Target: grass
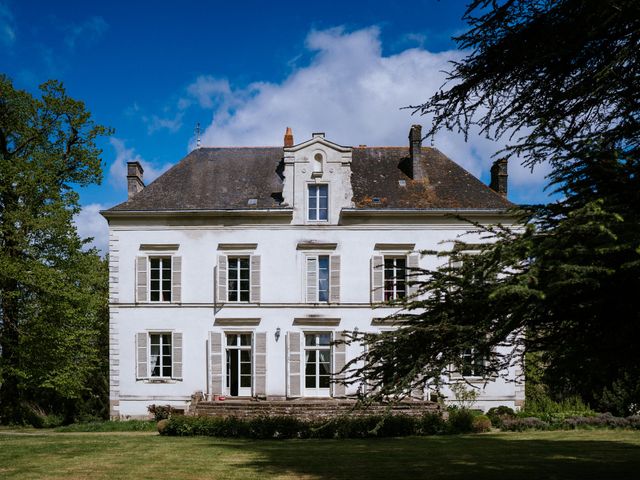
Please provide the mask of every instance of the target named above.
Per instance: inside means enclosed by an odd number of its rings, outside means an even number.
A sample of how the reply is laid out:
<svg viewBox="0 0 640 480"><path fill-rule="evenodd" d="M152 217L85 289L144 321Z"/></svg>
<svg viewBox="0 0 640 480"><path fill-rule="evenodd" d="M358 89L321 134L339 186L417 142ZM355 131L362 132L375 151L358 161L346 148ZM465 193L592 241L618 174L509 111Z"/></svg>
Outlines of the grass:
<svg viewBox="0 0 640 480"><path fill-rule="evenodd" d="M148 432L108 433L57 433L50 431L0 431L0 478L7 479L174 479L372 479L420 478L429 479L550 479L636 479L640 468L640 431L610 430L483 434L439 437L408 437L396 439L255 441L220 439L205 437L164 437Z"/></svg>

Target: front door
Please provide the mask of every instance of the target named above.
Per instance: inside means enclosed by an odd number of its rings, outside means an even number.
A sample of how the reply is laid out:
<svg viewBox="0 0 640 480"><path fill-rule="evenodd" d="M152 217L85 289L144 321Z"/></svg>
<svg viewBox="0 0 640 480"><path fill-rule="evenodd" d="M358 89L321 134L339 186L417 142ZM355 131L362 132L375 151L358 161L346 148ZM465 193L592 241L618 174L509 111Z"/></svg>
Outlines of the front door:
<svg viewBox="0 0 640 480"><path fill-rule="evenodd" d="M228 396L251 396L252 392L252 334L248 333L226 333L226 388Z"/></svg>
<svg viewBox="0 0 640 480"><path fill-rule="evenodd" d="M331 360L331 333L305 333L305 344L304 348L305 358L304 395L308 397L330 397Z"/></svg>

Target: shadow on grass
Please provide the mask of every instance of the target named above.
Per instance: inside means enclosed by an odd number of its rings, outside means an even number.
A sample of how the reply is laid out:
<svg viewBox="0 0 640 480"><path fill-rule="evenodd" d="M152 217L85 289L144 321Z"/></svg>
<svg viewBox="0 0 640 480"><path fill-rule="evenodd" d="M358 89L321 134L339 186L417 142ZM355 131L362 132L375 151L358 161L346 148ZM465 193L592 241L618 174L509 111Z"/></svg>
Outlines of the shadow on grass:
<svg viewBox="0 0 640 480"><path fill-rule="evenodd" d="M507 435L477 435L444 437L417 437L398 439L270 441L247 442L243 445L228 445L232 448L249 449L255 453L254 460L241 465L266 475L329 479L379 478L384 479L408 478L435 479L519 479L629 479L640 478L640 446L635 438L633 443L625 443L623 438L612 441L588 438L578 439L519 438Z"/></svg>

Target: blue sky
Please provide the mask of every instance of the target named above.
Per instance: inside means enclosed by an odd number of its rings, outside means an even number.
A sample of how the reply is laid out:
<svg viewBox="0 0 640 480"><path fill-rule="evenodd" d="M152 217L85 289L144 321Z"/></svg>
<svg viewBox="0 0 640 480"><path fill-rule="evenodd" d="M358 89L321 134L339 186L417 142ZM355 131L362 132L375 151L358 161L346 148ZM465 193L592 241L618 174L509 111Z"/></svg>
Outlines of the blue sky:
<svg viewBox="0 0 640 480"><path fill-rule="evenodd" d="M94 236L101 249L106 243L106 223L96 212L126 200L124 164L133 158L143 162L147 183L183 157L193 148L195 123L201 122L203 146L280 145L285 127L292 126L296 142L308 138L313 131L325 131L328 138L346 145L405 145L410 124L427 122L399 107L424 101L442 84L449 61L462 56L451 37L465 28L460 19L467 1L458 0L317 2L122 2L0 0L0 71L10 76L17 87L35 92L39 83L51 78L62 80L71 96L84 101L97 122L115 128L114 137L102 140L104 176L102 184L81 190L83 213L76 219L81 235ZM455 132L444 132L434 139L435 146L486 182L491 156L501 146L475 135L467 143ZM544 167L533 173L512 164L510 174L510 199L517 202L543 201Z"/></svg>

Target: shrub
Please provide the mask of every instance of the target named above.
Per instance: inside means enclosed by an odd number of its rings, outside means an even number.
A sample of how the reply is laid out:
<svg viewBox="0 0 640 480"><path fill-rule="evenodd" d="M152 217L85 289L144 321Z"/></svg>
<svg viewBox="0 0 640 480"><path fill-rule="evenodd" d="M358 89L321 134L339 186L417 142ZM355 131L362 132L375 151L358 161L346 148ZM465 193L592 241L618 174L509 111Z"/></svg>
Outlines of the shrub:
<svg viewBox="0 0 640 480"><path fill-rule="evenodd" d="M595 412L577 396L567 398L557 402L547 396L542 394L538 394L533 398L527 399L524 410L518 412L517 416L523 418L532 417L536 417L551 424L560 423L565 419L570 417L581 416L585 417L590 416L596 416Z"/></svg>
<svg viewBox="0 0 640 480"><path fill-rule="evenodd" d="M473 432L473 422L474 416L472 412L467 409L461 408L462 409L454 408L449 409L448 428L448 433L455 434L469 433Z"/></svg>
<svg viewBox="0 0 640 480"><path fill-rule="evenodd" d="M507 406L500 406L496 407L492 407L487 411L486 415L490 420L493 427L500 428L504 420L509 419L513 419L516 415L513 409Z"/></svg>
<svg viewBox="0 0 640 480"><path fill-rule="evenodd" d="M158 421L170 418L173 413L175 412L174 408L170 405L157 405L153 404L148 406L147 411L154 417L155 421Z"/></svg>
<svg viewBox="0 0 640 480"><path fill-rule="evenodd" d="M437 435L447 433L447 423L441 414L437 413L427 413L416 419L416 434L421 435Z"/></svg>
<svg viewBox="0 0 640 480"><path fill-rule="evenodd" d="M628 424L629 428L640 430L640 415L634 415L627 417Z"/></svg>
<svg viewBox="0 0 640 480"><path fill-rule="evenodd" d="M520 432L528 430L546 430L550 427L548 423L535 417L527 417L523 418L505 419L501 428L501 429L505 431L515 431Z"/></svg>
<svg viewBox="0 0 640 480"><path fill-rule="evenodd" d="M474 432L479 433L486 432L490 431L492 425L491 420L486 415L480 415L473 418L472 428Z"/></svg>
<svg viewBox="0 0 640 480"><path fill-rule="evenodd" d="M168 419L164 419L157 422L157 428L158 432L162 435L167 426L167 425L169 421Z"/></svg>

